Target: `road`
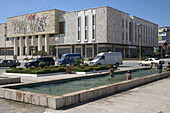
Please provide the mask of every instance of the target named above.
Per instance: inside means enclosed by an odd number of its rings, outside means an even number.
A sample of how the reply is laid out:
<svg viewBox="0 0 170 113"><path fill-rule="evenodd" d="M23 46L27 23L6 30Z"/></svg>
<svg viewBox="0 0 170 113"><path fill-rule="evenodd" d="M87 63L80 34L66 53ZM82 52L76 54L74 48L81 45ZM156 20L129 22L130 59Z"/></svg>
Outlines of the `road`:
<svg viewBox="0 0 170 113"><path fill-rule="evenodd" d="M94 101L78 105L71 108L67 108L60 110L55 110L43 107L27 104L12 101L3 99L0 99L0 113L81 113L131 113L158 113L161 111L166 111L170 109L170 78L160 80L140 87L114 95L107 97ZM124 61L123 65L118 68L121 69L128 69L141 67L136 63L139 61ZM49 77L37 77L38 80L43 80L47 78L55 78L51 76ZM0 68L0 73L6 72L5 71L5 70L10 68ZM166 63L165 66L170 60L170 59L165 59ZM29 78L30 82L36 79L32 77L33 78ZM169 113L167 112L162 112L165 113Z"/></svg>

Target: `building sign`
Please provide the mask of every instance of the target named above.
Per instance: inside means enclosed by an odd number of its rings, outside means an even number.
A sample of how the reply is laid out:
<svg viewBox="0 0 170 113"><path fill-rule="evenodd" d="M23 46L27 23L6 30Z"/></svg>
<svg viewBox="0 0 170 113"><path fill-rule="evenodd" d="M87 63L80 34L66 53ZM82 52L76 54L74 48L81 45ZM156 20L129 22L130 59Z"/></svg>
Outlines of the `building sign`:
<svg viewBox="0 0 170 113"><path fill-rule="evenodd" d="M7 19L7 27L8 37L14 37L18 36L33 35L41 34L52 33L57 33L59 32L58 27L58 19L57 15L56 10L48 10L50 11L45 11L31 14L23 15L15 17L12 17Z"/></svg>

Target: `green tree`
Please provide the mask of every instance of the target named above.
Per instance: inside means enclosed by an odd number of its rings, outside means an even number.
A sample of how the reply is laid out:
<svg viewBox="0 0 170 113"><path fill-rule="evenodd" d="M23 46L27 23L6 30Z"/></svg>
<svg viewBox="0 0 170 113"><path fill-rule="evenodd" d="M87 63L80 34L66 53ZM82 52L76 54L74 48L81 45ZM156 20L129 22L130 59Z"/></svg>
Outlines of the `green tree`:
<svg viewBox="0 0 170 113"><path fill-rule="evenodd" d="M40 55L40 57L47 56L47 52L46 52L43 50L39 51L38 50L38 55Z"/></svg>
<svg viewBox="0 0 170 113"><path fill-rule="evenodd" d="M35 47L34 46L30 46L29 48L31 51L32 59L33 57L33 53L35 49Z"/></svg>
<svg viewBox="0 0 170 113"><path fill-rule="evenodd" d="M55 45L51 45L50 48L50 52L52 56L53 56L56 51Z"/></svg>

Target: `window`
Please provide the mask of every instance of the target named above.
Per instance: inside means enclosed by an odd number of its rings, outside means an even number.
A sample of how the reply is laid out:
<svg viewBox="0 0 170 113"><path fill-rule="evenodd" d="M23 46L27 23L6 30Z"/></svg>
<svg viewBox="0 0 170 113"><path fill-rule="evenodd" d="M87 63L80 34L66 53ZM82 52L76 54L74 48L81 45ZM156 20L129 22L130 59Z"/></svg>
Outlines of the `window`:
<svg viewBox="0 0 170 113"><path fill-rule="evenodd" d="M128 21L126 19L126 28L128 28Z"/></svg>
<svg viewBox="0 0 170 113"><path fill-rule="evenodd" d="M80 27L81 29L80 24L81 26L81 19L82 18L78 17L78 40L80 40L81 36Z"/></svg>
<svg viewBox="0 0 170 113"><path fill-rule="evenodd" d="M89 17L85 16L85 40L87 40L88 34L87 28L88 22L88 18Z"/></svg>
<svg viewBox="0 0 170 113"><path fill-rule="evenodd" d="M87 35L88 37L87 33L87 30L85 30L85 40L87 40Z"/></svg>
<svg viewBox="0 0 170 113"><path fill-rule="evenodd" d="M96 19L95 21L95 15L92 16L93 25L95 25L96 21L95 23Z"/></svg>
<svg viewBox="0 0 170 113"><path fill-rule="evenodd" d="M124 19L122 19L122 28L124 28Z"/></svg>
<svg viewBox="0 0 170 113"><path fill-rule="evenodd" d="M81 23L81 19L82 18L78 17L78 27L80 27Z"/></svg>
<svg viewBox="0 0 170 113"><path fill-rule="evenodd" d="M42 35L42 38L45 38L45 35Z"/></svg>
<svg viewBox="0 0 170 113"><path fill-rule="evenodd" d="M126 31L126 40L128 40L128 33Z"/></svg>
<svg viewBox="0 0 170 113"><path fill-rule="evenodd" d="M22 38L25 39L25 36Z"/></svg>
<svg viewBox="0 0 170 113"><path fill-rule="evenodd" d="M21 37L17 37L17 40L21 39L19 38Z"/></svg>
<svg viewBox="0 0 170 113"><path fill-rule="evenodd" d="M122 40L124 40L124 32L122 32Z"/></svg>
<svg viewBox="0 0 170 113"><path fill-rule="evenodd" d="M32 36L29 36L29 39L32 39Z"/></svg>
<svg viewBox="0 0 170 113"><path fill-rule="evenodd" d="M38 35L34 36L37 38L38 38Z"/></svg>
<svg viewBox="0 0 170 113"><path fill-rule="evenodd" d="M65 34L65 21L63 22L59 22L59 34Z"/></svg>
<svg viewBox="0 0 170 113"><path fill-rule="evenodd" d="M88 24L88 18L89 17L85 16L85 26L89 25Z"/></svg>
<svg viewBox="0 0 170 113"><path fill-rule="evenodd" d="M7 41L14 40L14 38L9 38L8 36Z"/></svg>
<svg viewBox="0 0 170 113"><path fill-rule="evenodd" d="M93 41L95 38L95 29L93 29L92 36Z"/></svg>
<svg viewBox="0 0 170 113"><path fill-rule="evenodd" d="M96 19L95 15L92 15L92 26L93 24L92 29L92 39L95 40L95 27L94 27L96 23L95 17Z"/></svg>
<svg viewBox="0 0 170 113"><path fill-rule="evenodd" d="M78 31L78 40L80 40L80 31Z"/></svg>

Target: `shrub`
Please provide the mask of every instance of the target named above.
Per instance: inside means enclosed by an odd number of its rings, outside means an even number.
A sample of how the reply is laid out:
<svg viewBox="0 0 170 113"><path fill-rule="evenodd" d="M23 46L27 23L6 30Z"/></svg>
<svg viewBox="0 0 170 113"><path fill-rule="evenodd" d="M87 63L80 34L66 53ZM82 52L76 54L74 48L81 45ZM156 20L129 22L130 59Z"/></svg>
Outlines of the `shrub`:
<svg viewBox="0 0 170 113"><path fill-rule="evenodd" d="M89 66L86 62L83 66Z"/></svg>
<svg viewBox="0 0 170 113"><path fill-rule="evenodd" d="M46 63L44 62L40 62L39 65L42 69L43 68L46 66Z"/></svg>

